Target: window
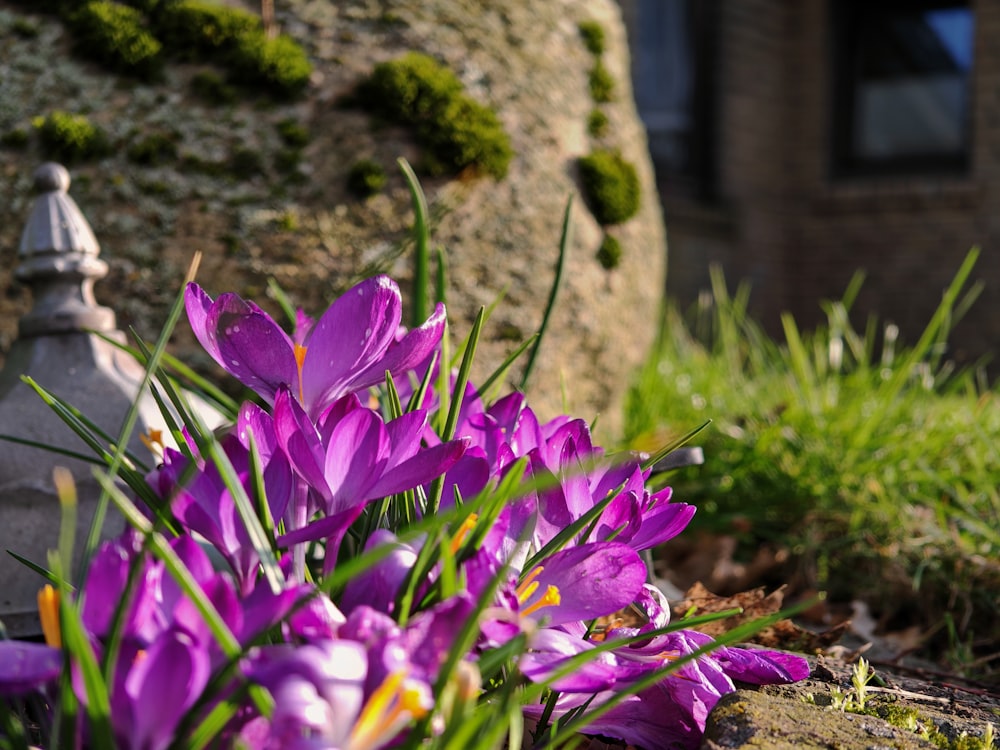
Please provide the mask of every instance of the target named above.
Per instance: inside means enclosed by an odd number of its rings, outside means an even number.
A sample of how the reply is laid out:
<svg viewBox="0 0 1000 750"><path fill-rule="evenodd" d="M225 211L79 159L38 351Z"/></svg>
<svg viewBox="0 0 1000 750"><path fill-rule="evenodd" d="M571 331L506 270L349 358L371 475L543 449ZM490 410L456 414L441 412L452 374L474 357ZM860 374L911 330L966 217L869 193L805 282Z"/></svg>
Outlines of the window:
<svg viewBox="0 0 1000 750"><path fill-rule="evenodd" d="M962 172L967 168L970 148L970 77L973 61L973 15L968 2L913 0L839 0L831 3L834 12L835 88L834 102L833 165L835 175L851 175Z"/></svg>
<svg viewBox="0 0 1000 750"><path fill-rule="evenodd" d="M637 107L648 134L651 155L663 186L669 192L679 192L694 198L710 201L715 190L714 135L714 74L715 36L717 25L716 0L636 0L633 27L634 87Z"/></svg>

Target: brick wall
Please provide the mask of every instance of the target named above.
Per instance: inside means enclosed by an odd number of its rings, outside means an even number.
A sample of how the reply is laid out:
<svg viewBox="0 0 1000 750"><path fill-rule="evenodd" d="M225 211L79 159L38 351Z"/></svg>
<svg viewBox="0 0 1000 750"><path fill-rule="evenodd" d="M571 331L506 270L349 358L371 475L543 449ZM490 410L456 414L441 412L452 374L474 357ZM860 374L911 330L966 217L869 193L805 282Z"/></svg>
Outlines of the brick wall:
<svg viewBox="0 0 1000 750"><path fill-rule="evenodd" d="M802 325L811 326L821 319L820 300L840 298L855 270L866 270L866 281L855 307L855 324L862 327L869 313L898 324L906 341L915 343L972 244L983 249L972 277L985 283L983 293L951 337L952 355L965 362L996 349L1000 340L1000 48L988 42L1000 36L1000 2L974 1L976 37L973 77L973 159L967 177L831 179L829 170L832 75L829 3L835 0L714 0L718 3L717 108L718 199L712 204L697 203L662 182L669 243L667 293L686 306L707 286L709 263L721 263L731 288L744 278L752 283L751 309L775 335L780 332L779 314L788 309Z"/></svg>

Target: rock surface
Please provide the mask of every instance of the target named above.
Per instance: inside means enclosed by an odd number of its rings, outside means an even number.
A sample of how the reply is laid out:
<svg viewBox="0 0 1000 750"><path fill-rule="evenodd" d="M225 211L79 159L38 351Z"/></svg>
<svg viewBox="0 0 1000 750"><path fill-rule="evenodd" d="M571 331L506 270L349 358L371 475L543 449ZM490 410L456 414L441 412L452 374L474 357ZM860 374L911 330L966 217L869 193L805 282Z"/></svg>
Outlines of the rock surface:
<svg viewBox="0 0 1000 750"><path fill-rule="evenodd" d="M567 263L556 311L528 390L532 404L545 418L566 409L589 420L600 414L599 438L614 435L627 378L652 341L664 280L667 244L644 136L632 99L625 31L615 1L405 0L289 0L278 5L278 26L305 46L315 70L305 98L291 103L269 102L248 94L232 104L211 104L192 94L191 79L213 66L169 63L163 84L143 85L72 58L68 34L54 17L24 12L23 6L0 2L0 135L19 128L30 135L26 150L4 149L0 177L0 289L0 353L10 349L18 317L30 307L27 291L12 282L13 253L31 195L31 173L43 159L31 121L56 109L85 114L107 131L116 149L101 161L72 165L73 195L95 230L112 274L95 288L98 299L116 310L123 328L132 326L149 339L156 335L196 249L205 253L198 279L212 294L235 290L277 313L277 306L265 298L269 276L275 278L295 302L315 314L362 274L388 270L405 285L409 272L410 197L395 159L419 163L420 153L406 129L375 126L369 115L338 103L375 64L414 49L433 55L455 71L472 97L496 109L516 152L507 177L499 181L467 175L421 180L431 205L433 242L445 248L450 284L448 301L456 340L464 338L477 311L505 294L485 328L474 378L481 380L539 326L554 275L564 206L575 197ZM640 214L612 230L624 249L621 266L609 272L595 258L602 232L579 196L575 159L600 145L618 149L637 167L643 189ZM606 32L603 62L615 80L614 101L600 105L611 124L600 140L587 132L588 115L595 107L587 84L593 57L580 38L578 22L596 19ZM345 186L347 172L359 157L377 160L390 176L386 190L367 201L352 197ZM153 133L175 139L178 159L156 166L138 166L127 159L128 146ZM288 151L277 126L290 119L312 134L291 174L277 164ZM173 351L208 372L210 366L183 325ZM217 169L182 168L182 164L214 165ZM36 36L24 34L24 22L35 26Z"/></svg>
<svg viewBox="0 0 1000 750"><path fill-rule="evenodd" d="M851 665L841 661L810 657L812 671L809 679L796 684L740 690L723 698L710 714L702 746L703 750L766 748L777 750L796 748L839 748L844 750L909 749L942 747L924 736L936 732L940 743L955 743L963 733L970 738L981 738L988 723L1000 726L1000 696L972 687L914 678L881 666L876 669L877 676L885 682L885 686L871 684L868 707L890 706L895 719L891 722L877 716L840 711L830 705L834 689L846 692L850 687ZM913 720L907 727L901 718L909 714Z"/></svg>

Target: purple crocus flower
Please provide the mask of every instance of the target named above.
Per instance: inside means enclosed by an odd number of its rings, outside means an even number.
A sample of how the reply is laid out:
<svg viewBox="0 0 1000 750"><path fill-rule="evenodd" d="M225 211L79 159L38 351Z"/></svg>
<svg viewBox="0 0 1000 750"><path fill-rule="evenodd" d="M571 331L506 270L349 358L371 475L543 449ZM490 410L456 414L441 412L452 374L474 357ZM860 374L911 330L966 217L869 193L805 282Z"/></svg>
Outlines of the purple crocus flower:
<svg viewBox="0 0 1000 750"><path fill-rule="evenodd" d="M60 676L63 662L62 652L58 649L39 643L3 639L0 643L0 664L4 665L0 673L0 696L22 696L51 684Z"/></svg>
<svg viewBox="0 0 1000 750"><path fill-rule="evenodd" d="M446 320L444 306L439 304L428 321L397 339L403 302L397 284L384 275L364 280L336 300L312 326L300 326L293 341L274 320L258 306L229 292L214 300L193 282L186 289L185 304L191 327L202 346L227 371L271 404L280 386L287 386L313 419L340 396L383 382L387 370L397 377L422 363L439 343Z"/></svg>
<svg viewBox="0 0 1000 750"><path fill-rule="evenodd" d="M389 555L349 581L339 601L340 607L346 614L361 605L367 605L376 610L389 614L393 612L398 591L416 562L418 551L411 546L398 541L396 535L386 529L378 529L369 537L365 548L366 552L382 545L391 545L393 550Z"/></svg>
<svg viewBox="0 0 1000 750"><path fill-rule="evenodd" d="M426 431L427 415L422 410L412 411L386 423L376 411L362 406L355 395L346 396L330 406L315 426L286 389L280 389L275 399L274 420L277 439L308 494L293 500L290 532L278 541L288 546L319 539L327 539L327 561L333 563L340 538L368 501L419 487L450 469L465 452L469 440L458 440L423 448L421 438ZM303 528L303 523L318 509L326 516Z"/></svg>
<svg viewBox="0 0 1000 750"><path fill-rule="evenodd" d="M179 628L172 628L162 634L146 649L132 653L130 660L125 659L126 654L119 654L119 671L124 673L116 681L111 694L111 720L119 747L137 750L163 750L173 743L181 719L201 695L208 682L211 669L211 659L205 644L197 642L190 634Z"/></svg>
<svg viewBox="0 0 1000 750"><path fill-rule="evenodd" d="M191 461L182 453L166 447L162 463L152 477L159 492L168 501L171 512L186 529L201 535L219 551L229 564L243 592L253 590L260 560L231 494L214 462L201 462L189 480L182 482ZM292 474L283 453L276 451L265 459L263 475L266 498L272 518L280 519L292 494ZM253 497L249 450L239 442L236 435L232 434L223 439L222 446L248 496Z"/></svg>
<svg viewBox="0 0 1000 750"><path fill-rule="evenodd" d="M722 696L735 690L734 680L756 684L786 683L804 679L809 673L808 663L801 656L777 651L731 647L718 647L711 652L681 666L654 685L626 699L587 726L587 732L609 736L653 750L660 748L695 748L699 746L708 714ZM623 685L713 643L712 637L696 631L679 630L615 649L607 655L615 660L617 673L616 685ZM639 628L619 628L611 630L603 636L607 642L664 627L669 623L669 610L661 593L647 584L635 602L649 616L649 623ZM553 716L559 716L585 705L599 706L614 696L613 692L574 694L563 686ZM525 706L527 716L541 716L543 706ZM537 669L530 660L528 666Z"/></svg>
<svg viewBox="0 0 1000 750"><path fill-rule="evenodd" d="M364 605L356 606L333 640L323 640L296 647L281 646L261 648L253 660L247 676L270 691L277 705L270 720L259 717L248 722L240 732L240 740L251 750L323 748L327 750L374 750L393 744L414 720L424 717L433 706L431 687L452 645L454 635L471 614L474 603L467 597L458 595L418 614L402 629L391 618Z"/></svg>

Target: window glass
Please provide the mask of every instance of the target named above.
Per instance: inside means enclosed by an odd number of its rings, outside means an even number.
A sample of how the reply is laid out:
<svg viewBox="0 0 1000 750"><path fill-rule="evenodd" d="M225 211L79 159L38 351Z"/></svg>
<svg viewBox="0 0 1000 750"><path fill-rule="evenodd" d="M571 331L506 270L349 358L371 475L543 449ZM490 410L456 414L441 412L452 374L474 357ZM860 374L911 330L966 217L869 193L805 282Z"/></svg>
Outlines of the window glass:
<svg viewBox="0 0 1000 750"><path fill-rule="evenodd" d="M901 170L959 166L965 163L969 142L970 76L973 60L973 14L965 4L949 4L857 2L845 4L853 6L853 14L840 26L845 57L842 61L842 103L846 112L840 114L840 165L844 168Z"/></svg>

